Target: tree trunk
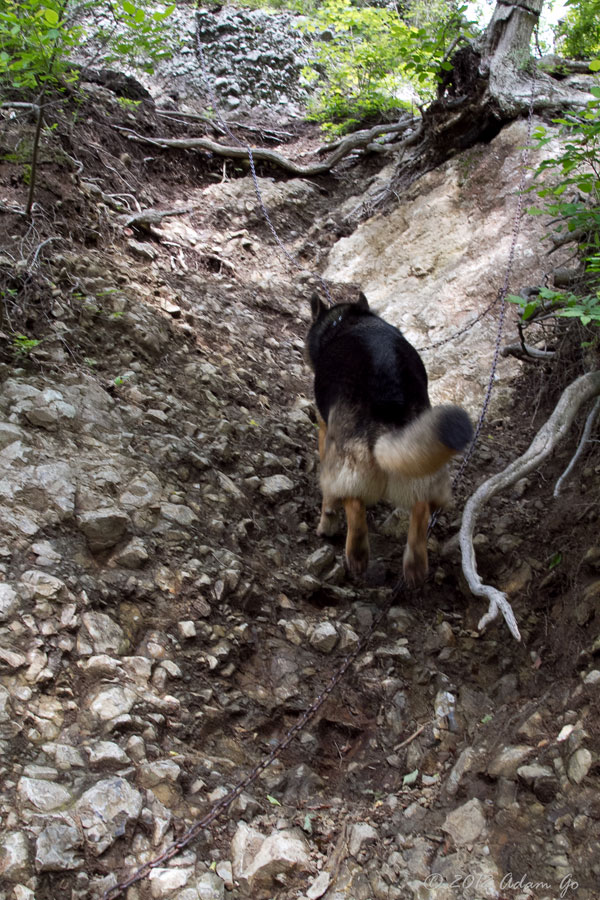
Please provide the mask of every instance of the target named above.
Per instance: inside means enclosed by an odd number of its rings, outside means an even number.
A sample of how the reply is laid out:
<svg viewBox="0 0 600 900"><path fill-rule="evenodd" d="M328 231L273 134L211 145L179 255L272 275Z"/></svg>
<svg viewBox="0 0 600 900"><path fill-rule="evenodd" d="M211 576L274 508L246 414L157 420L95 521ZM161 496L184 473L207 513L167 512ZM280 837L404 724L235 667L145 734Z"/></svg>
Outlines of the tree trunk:
<svg viewBox="0 0 600 900"><path fill-rule="evenodd" d="M528 112L533 97L533 111L557 114L568 108L582 108L591 96L583 91L571 89L568 78L558 81L541 71L530 55L531 36L540 16L543 0L498 0L493 16L484 34L475 42L459 49L451 59L453 67L446 75L439 87L437 97L423 114L424 140L413 159L422 154L427 160L426 168L433 168L454 153L465 149L478 142L491 140L505 124Z"/></svg>

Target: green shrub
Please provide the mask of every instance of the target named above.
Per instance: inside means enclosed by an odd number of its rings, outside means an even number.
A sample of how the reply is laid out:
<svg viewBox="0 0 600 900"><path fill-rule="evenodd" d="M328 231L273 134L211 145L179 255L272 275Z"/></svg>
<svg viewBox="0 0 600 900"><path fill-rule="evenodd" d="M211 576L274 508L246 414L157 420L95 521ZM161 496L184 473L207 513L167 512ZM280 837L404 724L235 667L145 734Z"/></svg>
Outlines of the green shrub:
<svg viewBox="0 0 600 900"><path fill-rule="evenodd" d="M558 155L544 160L536 170L536 178L549 171L559 178L552 183L533 188L544 205L531 207L528 212L535 215L548 214L552 217L554 231L561 237L571 234L577 240L583 264L582 289L579 293L556 291L542 288L538 296L527 300L512 296L510 300L521 305L524 322L535 317L541 308L550 309L555 316L562 318L576 318L584 325L600 325L600 83L590 89L594 97L582 112L572 112L553 121L561 127L562 150ZM533 136L537 150L547 146L553 137L545 127L538 127ZM600 71L600 59L591 64L593 70Z"/></svg>
<svg viewBox="0 0 600 900"><path fill-rule="evenodd" d="M311 117L330 126L348 120L356 121L375 114L385 114L411 104L410 97L421 101L432 96L441 70L452 68L445 54L458 39L470 36L472 31L464 16L466 6L453 6L440 3L434 9L434 18L426 22L426 15L419 7L421 19L418 25L401 19L396 9L354 5L348 0L328 0L300 27L315 37L316 58L304 69L305 78L316 87L316 98L311 107ZM443 18L438 17L439 8L445 10Z"/></svg>

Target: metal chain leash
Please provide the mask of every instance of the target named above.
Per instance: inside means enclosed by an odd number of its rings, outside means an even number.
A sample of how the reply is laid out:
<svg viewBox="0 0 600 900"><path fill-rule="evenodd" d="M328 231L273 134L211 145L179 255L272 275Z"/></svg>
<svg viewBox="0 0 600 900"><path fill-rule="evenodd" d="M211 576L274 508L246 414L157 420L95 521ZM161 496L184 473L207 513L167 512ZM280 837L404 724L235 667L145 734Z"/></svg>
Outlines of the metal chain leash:
<svg viewBox="0 0 600 900"><path fill-rule="evenodd" d="M196 45L202 71L202 78L214 112L222 128L234 143L243 148L248 154L250 168L256 195L263 216L279 249L292 266L300 271L307 272L317 277L326 296L329 306L334 304L327 283L320 273L315 273L307 269L287 249L278 234L263 200L257 176L252 148L239 139L231 130L228 124L219 111L219 105L208 76L206 60L198 29L196 35Z"/></svg>
<svg viewBox="0 0 600 900"><path fill-rule="evenodd" d="M235 800L249 786L276 760L291 743L299 732L311 721L343 678L349 667L362 652L373 634L386 617L391 606L404 589L404 581L401 577L367 630L361 637L355 647L344 659L323 690L278 743L262 760L207 812L204 817L193 824L180 838L175 841L159 856L139 867L129 878L110 888L103 895L103 900L113 900L131 886L147 877L153 869L164 864L175 856L189 844L223 812L228 809Z"/></svg>
<svg viewBox="0 0 600 900"><path fill-rule="evenodd" d="M322 691L271 751L199 820L192 825L180 838L170 844L162 854L138 868L129 878L110 888L103 895L103 900L114 900L128 888L148 876L153 869L170 860L189 844L240 796L283 752L291 743L299 732L311 721L343 678L349 668L362 652L396 600L406 592L407 586L401 575L383 606L351 652L345 657ZM521 171L511 245L503 285L499 295L478 318L485 314L500 300L500 312L492 366L483 405L471 443L453 480L453 489L459 483L472 456L484 422L490 402L499 355L506 310L506 298L513 267L523 208L523 192L531 137L536 78L535 63L528 120L527 139L521 155ZM428 537L439 518L437 510L430 519L427 533Z"/></svg>
<svg viewBox="0 0 600 900"><path fill-rule="evenodd" d="M504 280L499 296L500 308L493 360L482 408L471 443L463 458L453 481L453 488L458 484L473 454L485 420L491 398L498 363L507 307L507 299L523 212L524 190L529 156L532 131L534 104L537 74L537 67L534 58L533 63L533 73L527 127L527 137L521 152L520 169L520 176L518 190L517 207L514 220L512 238Z"/></svg>

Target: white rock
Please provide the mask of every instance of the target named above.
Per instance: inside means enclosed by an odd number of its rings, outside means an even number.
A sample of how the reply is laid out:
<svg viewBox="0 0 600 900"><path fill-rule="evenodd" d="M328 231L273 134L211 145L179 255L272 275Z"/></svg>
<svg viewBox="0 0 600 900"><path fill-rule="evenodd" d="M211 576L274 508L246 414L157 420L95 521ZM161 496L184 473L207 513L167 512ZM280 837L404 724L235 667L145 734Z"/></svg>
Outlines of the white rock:
<svg viewBox="0 0 600 900"><path fill-rule="evenodd" d="M67 789L58 784L47 781L23 777L18 782L17 791L21 801L26 805L34 808L43 812L50 812L68 804L71 800L71 794Z"/></svg>
<svg viewBox="0 0 600 900"><path fill-rule="evenodd" d="M123 778L113 777L99 782L81 796L76 806L76 811L84 831L87 846L94 856L99 856L120 836L124 833L127 823L138 820L142 807L142 795Z"/></svg>
<svg viewBox="0 0 600 900"><path fill-rule="evenodd" d="M482 804L478 799L473 799L448 814L441 828L448 833L457 846L467 845L475 842L485 827L485 817Z"/></svg>
<svg viewBox="0 0 600 900"><path fill-rule="evenodd" d="M310 643L312 647L320 652L327 654L331 652L335 646L338 640L338 634L334 626L331 622L323 622L316 626L310 636Z"/></svg>

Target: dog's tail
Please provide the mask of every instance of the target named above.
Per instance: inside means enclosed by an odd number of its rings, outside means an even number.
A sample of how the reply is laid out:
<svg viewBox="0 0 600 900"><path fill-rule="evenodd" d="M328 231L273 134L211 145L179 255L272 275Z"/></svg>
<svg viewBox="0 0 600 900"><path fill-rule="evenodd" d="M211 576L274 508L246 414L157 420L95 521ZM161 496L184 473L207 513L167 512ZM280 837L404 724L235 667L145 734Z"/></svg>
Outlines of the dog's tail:
<svg viewBox="0 0 600 900"><path fill-rule="evenodd" d="M381 435L376 441L373 450L376 462L382 470L412 478L426 476L432 474L442 467L451 457L464 449L470 442L474 432L468 414L461 408L453 405L442 405L425 411L416 419L402 429L392 430Z"/></svg>

